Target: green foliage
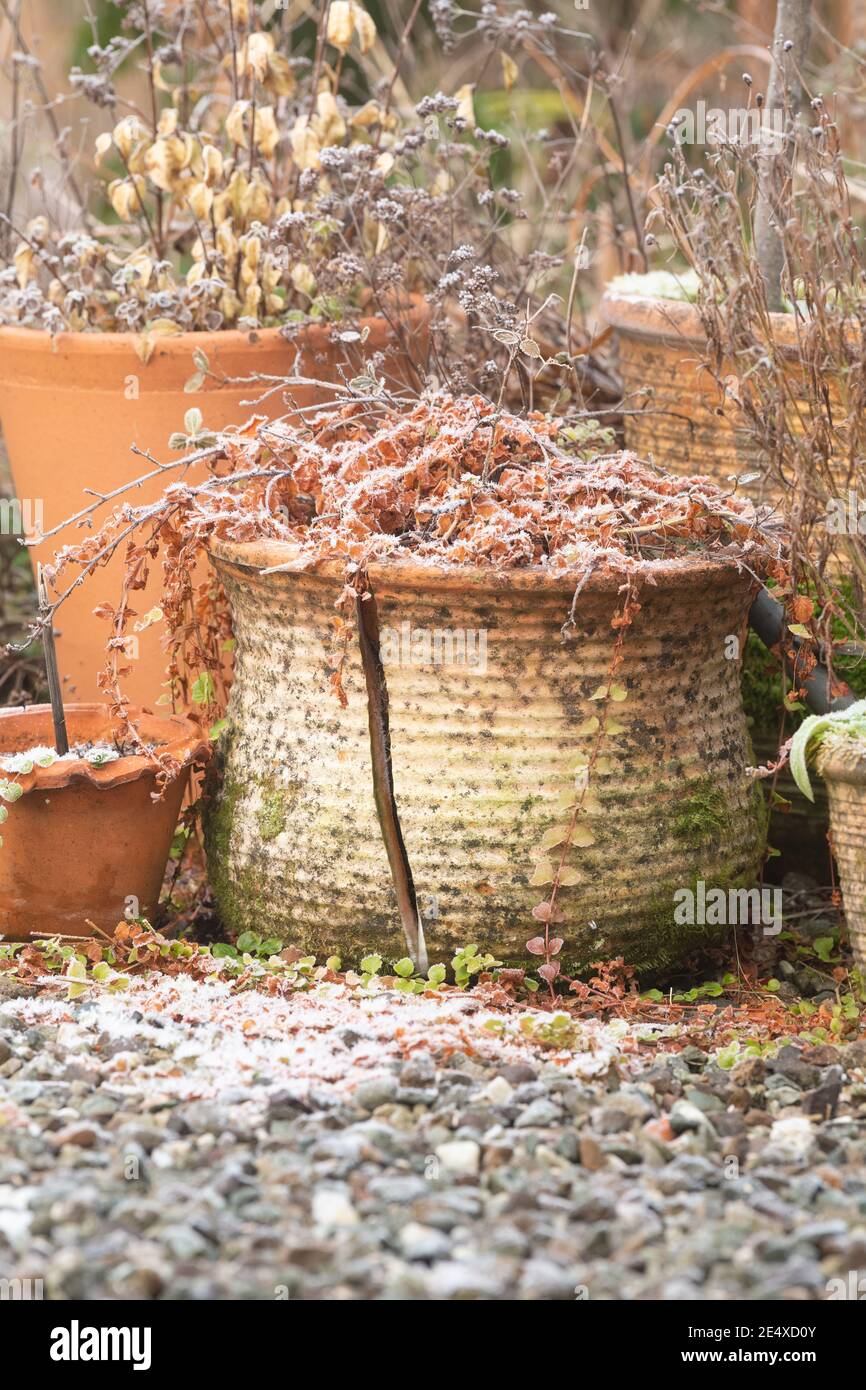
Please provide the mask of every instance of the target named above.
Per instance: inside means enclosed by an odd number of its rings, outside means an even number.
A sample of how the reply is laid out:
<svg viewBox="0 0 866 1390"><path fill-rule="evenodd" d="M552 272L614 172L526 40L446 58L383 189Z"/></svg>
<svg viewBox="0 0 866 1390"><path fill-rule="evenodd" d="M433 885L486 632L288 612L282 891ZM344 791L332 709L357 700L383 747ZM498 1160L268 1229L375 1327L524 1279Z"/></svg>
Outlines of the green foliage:
<svg viewBox="0 0 866 1390"><path fill-rule="evenodd" d="M680 808L673 825L673 834L691 846L699 846L721 834L727 824L728 812L724 793L710 775L701 779L691 791L690 795Z"/></svg>
<svg viewBox="0 0 866 1390"><path fill-rule="evenodd" d="M215 697L215 688L213 678L208 670L198 675L192 686L191 697L196 704L203 705L211 704Z"/></svg>
<svg viewBox="0 0 866 1390"><path fill-rule="evenodd" d="M722 978L722 982L714 981L707 981L686 991L664 993L655 987L643 993L641 997L656 1003L672 1002L677 1003L693 1003L706 998L717 998L722 996L727 988L736 983L735 977L727 972Z"/></svg>
<svg viewBox="0 0 866 1390"><path fill-rule="evenodd" d="M503 964L488 953L479 954L477 944L472 944L458 950L451 962L455 977L455 983L459 986L466 987L472 979L483 971L492 970Z"/></svg>
<svg viewBox="0 0 866 1390"><path fill-rule="evenodd" d="M518 1021L517 1030L522 1037L557 1050L573 1050L580 1044L581 1030L579 1024L568 1014L560 1012L550 1015L523 1014ZM505 1020L498 1017L485 1021L484 1027L486 1031L506 1036L510 1030Z"/></svg>
<svg viewBox="0 0 866 1390"><path fill-rule="evenodd" d="M279 954L283 948L283 943L277 938L263 938L252 932L244 932L239 936L235 945L231 945L227 943L218 943L212 947L212 955L216 958L241 958L247 956L268 959Z"/></svg>

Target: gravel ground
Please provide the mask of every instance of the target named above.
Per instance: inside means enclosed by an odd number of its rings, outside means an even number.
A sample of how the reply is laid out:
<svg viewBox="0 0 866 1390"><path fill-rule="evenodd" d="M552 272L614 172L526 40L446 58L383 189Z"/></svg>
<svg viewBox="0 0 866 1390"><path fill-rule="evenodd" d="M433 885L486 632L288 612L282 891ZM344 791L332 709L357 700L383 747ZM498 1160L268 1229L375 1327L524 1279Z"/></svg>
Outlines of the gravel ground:
<svg viewBox="0 0 866 1390"><path fill-rule="evenodd" d="M724 1071L696 1047L658 1053L650 1032L598 1024L578 1027L559 1052L522 1032L518 1016L498 1013L471 996L412 997L389 992L363 999L340 986L287 999L230 993L228 985L154 976L136 980L128 993L68 1003L56 988L37 997L9 991L0 1008L0 1276L42 1278L46 1298L295 1299L826 1299L830 1280L866 1270L866 1045L781 1050L775 1058L749 1058Z"/></svg>

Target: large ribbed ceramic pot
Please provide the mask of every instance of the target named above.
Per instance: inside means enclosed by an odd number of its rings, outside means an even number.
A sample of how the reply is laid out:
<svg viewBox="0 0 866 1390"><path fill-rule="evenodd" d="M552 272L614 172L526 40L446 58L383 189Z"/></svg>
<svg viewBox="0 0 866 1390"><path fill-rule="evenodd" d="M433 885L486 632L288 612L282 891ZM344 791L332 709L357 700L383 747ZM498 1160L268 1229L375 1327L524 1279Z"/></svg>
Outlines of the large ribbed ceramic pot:
<svg viewBox="0 0 866 1390"><path fill-rule="evenodd" d="M606 677L614 639L611 624L623 575L597 573L584 585L577 608L578 638L564 645L561 630L572 600L576 577L394 563L370 566L390 705L391 750L397 806L431 958L443 959L458 946L478 941L508 962L526 958L525 942L538 931L530 911L549 891L542 882L590 743L587 724L600 710L591 698ZM230 597L237 642L235 676L206 829L209 876L228 927L264 930L317 953L338 951L347 962L372 947L393 957L406 951L374 803L365 683L358 650L350 643L344 677L349 706L342 710L328 688L336 599L343 583L342 566L330 561L313 572L262 573L295 553L288 544L213 542L212 559ZM736 664L725 657L727 635L741 631L753 583L732 565L702 562L651 564L617 677L628 695L614 707L619 730L606 743L590 787L596 802L586 824L594 843L568 852L579 881L560 890L564 960L574 966L621 953L645 969L677 958L720 928L676 925L673 894L696 884L738 886L751 884L763 852L763 800L743 773L750 757Z"/></svg>
<svg viewBox="0 0 866 1390"><path fill-rule="evenodd" d="M717 378L738 374L736 364L726 363L713 375L704 365L709 351L698 308L692 303L618 291L608 287L599 310L604 321L615 329L619 370L627 405L623 423L626 446L644 459L654 455L671 472L686 476L705 475L727 490L731 477L762 471L762 454L744 429L733 400L722 400ZM792 314L770 314L775 342L791 360L790 387L793 401L806 398L802 387L798 391L796 359L798 322ZM760 477L738 489L755 500L774 504L780 499L772 483ZM791 427L800 428L807 411L800 418L795 410ZM838 405L838 389L832 385L833 398Z"/></svg>
<svg viewBox="0 0 866 1390"><path fill-rule="evenodd" d="M833 739L825 742L816 755L816 765L826 784L829 797L832 847L837 861L843 894L847 927L857 963L861 971L866 971L866 742L862 740Z"/></svg>
<svg viewBox="0 0 866 1390"><path fill-rule="evenodd" d="M340 341L339 327L309 326L289 341L276 329L190 333L152 339L150 359L142 361L140 337L132 334L63 332L53 337L37 330L0 326L0 419L24 528L48 530L89 503L85 488L106 494L148 471L148 461L131 453L133 443L163 463L177 457L167 448L170 434L183 431L186 411L199 407L206 427L212 431L243 423L254 414L277 416L288 412L282 390L251 406L269 384L248 379L304 376L326 384L357 375L364 358L383 353L382 373L394 384L410 381L412 360L422 362L426 351L427 308L418 300L391 323L380 317L361 320L357 340ZM67 600L58 615L58 658L67 698L90 699L97 695L97 674L105 665L106 622L92 617L97 604L118 602L124 559L119 554ZM126 693L135 703L152 706L162 692L167 661L162 647L162 622L131 635ZM136 593L136 609L142 615L160 602L161 567L153 564L146 589ZM292 387L292 396L299 408L333 399L333 392L322 386ZM164 485L180 475L174 472L153 478L134 494L136 505L158 498ZM205 352L213 375L191 394L183 388L196 373L193 351ZM34 562L51 560L57 545L80 537L71 533L30 550ZM205 464L186 473L186 481L202 481Z"/></svg>

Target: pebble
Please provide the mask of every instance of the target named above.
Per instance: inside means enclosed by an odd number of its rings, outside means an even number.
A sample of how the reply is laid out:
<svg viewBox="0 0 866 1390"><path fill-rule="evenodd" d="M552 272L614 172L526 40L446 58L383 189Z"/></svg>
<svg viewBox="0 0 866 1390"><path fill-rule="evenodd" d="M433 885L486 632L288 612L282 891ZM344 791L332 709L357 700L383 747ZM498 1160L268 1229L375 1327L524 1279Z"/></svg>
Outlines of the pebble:
<svg viewBox="0 0 866 1390"><path fill-rule="evenodd" d="M361 1218L344 1190L326 1188L319 1188L313 1193L312 1208L312 1215L315 1226L322 1234L331 1234L336 1231L356 1226Z"/></svg>
<svg viewBox="0 0 866 1390"><path fill-rule="evenodd" d="M396 1078L385 1076L360 1083L355 1092L355 1100L360 1107L371 1111L394 1100L398 1088Z"/></svg>
<svg viewBox="0 0 866 1390"><path fill-rule="evenodd" d="M17 1065L2 1081L3 1180L0 1184L0 1250L5 1278L39 1267L47 1299L270 1299L283 1284L292 1299L580 1301L584 1299L738 1301L824 1299L829 1278L866 1265L866 1045L781 1048L776 1058L745 1058L727 1072L697 1047L648 1059L629 1054L590 1078L556 1065L539 1049L536 1063L503 1064L462 1053L445 1058L423 1049L374 1072L369 1017L333 1032L335 1067L364 1077L353 1090L323 1081L307 1093L295 1086L284 1058L258 1073L240 1068L215 1089L198 1082L208 1051L198 1031L141 1015L115 1035L98 1030L89 1010L74 1004L58 1028L19 1022L15 997L0 1003L0 1068Z"/></svg>
<svg viewBox="0 0 866 1390"><path fill-rule="evenodd" d="M450 1173L462 1176L477 1176L480 1167L481 1151L479 1144L473 1140L455 1140L443 1143L437 1146L435 1153L443 1167Z"/></svg>

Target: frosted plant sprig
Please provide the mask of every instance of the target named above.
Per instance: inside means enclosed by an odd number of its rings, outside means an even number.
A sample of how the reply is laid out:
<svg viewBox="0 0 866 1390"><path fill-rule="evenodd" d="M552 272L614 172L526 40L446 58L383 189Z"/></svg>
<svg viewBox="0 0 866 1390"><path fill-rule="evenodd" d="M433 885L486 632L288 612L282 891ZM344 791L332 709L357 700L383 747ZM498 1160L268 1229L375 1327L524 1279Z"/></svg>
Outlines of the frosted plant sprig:
<svg viewBox="0 0 866 1390"><path fill-rule="evenodd" d="M812 715L805 719L796 732L791 743L790 758L791 772L799 789L810 801L815 801L809 773L808 761L814 757L819 747L829 741L840 739L866 739L866 699L856 702L846 709L823 715Z"/></svg>
<svg viewBox="0 0 866 1390"><path fill-rule="evenodd" d="M10 755L4 758L1 765L4 772L20 774L27 774L33 771L34 767L48 767L57 760L57 754L55 750L46 746L36 746L28 750Z"/></svg>

